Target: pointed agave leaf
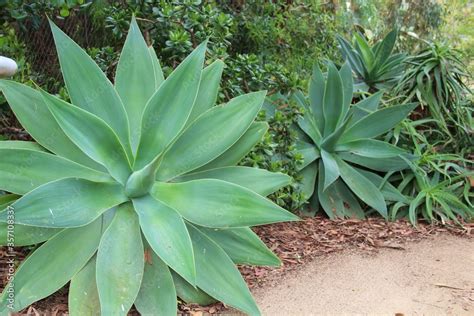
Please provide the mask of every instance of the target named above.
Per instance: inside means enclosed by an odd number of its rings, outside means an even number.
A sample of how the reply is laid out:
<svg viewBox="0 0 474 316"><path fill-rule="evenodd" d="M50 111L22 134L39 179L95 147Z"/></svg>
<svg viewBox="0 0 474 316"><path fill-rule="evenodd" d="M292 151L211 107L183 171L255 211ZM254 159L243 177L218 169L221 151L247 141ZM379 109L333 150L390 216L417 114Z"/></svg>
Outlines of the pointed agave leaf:
<svg viewBox="0 0 474 316"><path fill-rule="evenodd" d="M324 168L324 185L323 190L326 190L340 175L340 173L336 159L336 157L334 154L326 152L327 151L323 150L321 152L321 156Z"/></svg>
<svg viewBox="0 0 474 316"><path fill-rule="evenodd" d="M180 133L188 119L193 107L198 92L206 49L206 42L204 42L193 51L173 72L160 86L159 88L149 101L145 109L142 119L140 144L138 148L134 170L137 170L142 168L162 153L165 149L175 138Z"/></svg>
<svg viewBox="0 0 474 316"><path fill-rule="evenodd" d="M16 224L12 225L5 223L0 223L0 246L6 246L13 243L15 247L19 247L39 244L49 239L61 231L61 229L57 229L37 227L20 225ZM2 207L0 204L0 208Z"/></svg>
<svg viewBox="0 0 474 316"><path fill-rule="evenodd" d="M406 196L405 196L396 188L385 179L376 174L372 172L367 171L363 169L355 168L356 170L368 179L378 188L379 188L386 201L402 202L408 204L409 202Z"/></svg>
<svg viewBox="0 0 474 316"><path fill-rule="evenodd" d="M145 247L145 265L143 278L140 290L134 304L141 315L177 315L177 296L172 276L168 267L153 251L150 247Z"/></svg>
<svg viewBox="0 0 474 316"><path fill-rule="evenodd" d="M315 186L316 179L318 171L318 164L317 162L313 162L307 166L299 172L299 174L302 178L301 185L301 191L306 199L309 199L313 195Z"/></svg>
<svg viewBox="0 0 474 316"><path fill-rule="evenodd" d="M36 151L42 152L46 152L48 151L37 143L28 141L0 141L0 149L22 149Z"/></svg>
<svg viewBox="0 0 474 316"><path fill-rule="evenodd" d="M101 165L94 161L81 151L68 137L61 128L45 103L41 93L25 85L10 81L4 80L0 80L0 88L3 92L11 108L21 124L28 132L41 146L58 155L86 166L99 170L105 170Z"/></svg>
<svg viewBox="0 0 474 316"><path fill-rule="evenodd" d="M160 63L160 62L154 49L151 45L149 48L149 52L152 60L155 79L155 90L159 88L160 86L164 81L164 77Z"/></svg>
<svg viewBox="0 0 474 316"><path fill-rule="evenodd" d="M298 119L298 126L307 134L315 144L319 145L321 142L322 137L320 131L321 128L318 126L313 115L310 112L306 111L303 116Z"/></svg>
<svg viewBox="0 0 474 316"><path fill-rule="evenodd" d="M61 179L74 177L99 182L114 181L109 175L83 166L55 155L40 151L17 149L0 149L0 189L6 191L22 195L27 193L46 183Z"/></svg>
<svg viewBox="0 0 474 316"><path fill-rule="evenodd" d="M222 248L221 248L207 236L191 225L188 225L192 240L196 259L197 285L211 296L227 304L251 315L260 315L258 308L246 284L235 265Z"/></svg>
<svg viewBox="0 0 474 316"><path fill-rule="evenodd" d="M203 179L180 183L165 183L157 182L152 189L152 195L156 198L170 206L179 212L184 218L193 223L203 226L217 228L242 227L260 225L284 221L293 221L298 220L298 217L274 204L267 199L250 190L234 184L220 180L210 179Z"/></svg>
<svg viewBox="0 0 474 316"><path fill-rule="evenodd" d="M192 285L187 282L176 273L171 270L171 273L177 294L178 297L183 301L187 303L191 303L198 304L202 306L206 306L217 302L217 300L210 296L206 293L197 287L193 287Z"/></svg>
<svg viewBox="0 0 474 316"><path fill-rule="evenodd" d="M131 204L127 203L119 207L110 225L104 233L100 243L97 255L96 278L101 307L101 314L106 315L126 315L133 304L138 294L142 280L144 269L144 250L142 242L138 217L135 213Z"/></svg>
<svg viewBox="0 0 474 316"><path fill-rule="evenodd" d="M69 227L76 227L85 225L91 222L97 218L104 212L109 209L124 202L128 199L123 193L123 189L119 184L107 183L97 183L86 180L73 178L55 181L43 185L23 196L11 205L15 211L15 223L22 225L56 228ZM0 216L0 221L5 222L7 217L4 211Z"/></svg>
<svg viewBox="0 0 474 316"><path fill-rule="evenodd" d="M339 179L334 184L334 188L340 198L339 199L343 201L344 213L345 217L362 219L365 218L365 214L356 198L348 188L344 182Z"/></svg>
<svg viewBox="0 0 474 316"><path fill-rule="evenodd" d="M386 35L386 36L377 48L376 50L375 57L375 63L379 65L383 65L388 59L390 56L393 50L398 34L398 33L397 29L394 29Z"/></svg>
<svg viewBox="0 0 474 316"><path fill-rule="evenodd" d="M361 119L373 112L377 110L381 99L385 91L380 91L365 99L360 101L352 106L349 113L350 117L350 122L349 126L353 125Z"/></svg>
<svg viewBox="0 0 474 316"><path fill-rule="evenodd" d="M260 142L263 137L269 128L268 123L264 122L253 122L249 128L242 136L239 140L222 154L218 157L205 165L195 170L196 172L201 171L223 167L233 166L237 164L241 159L247 155L258 142Z"/></svg>
<svg viewBox="0 0 474 316"><path fill-rule="evenodd" d="M376 210L385 218L388 217L386 204L383 196L378 188L370 181L358 172L352 167L346 163L342 160L338 158L337 161L341 177L350 189L363 201L368 205L372 207Z"/></svg>
<svg viewBox="0 0 474 316"><path fill-rule="evenodd" d="M115 85L117 92L122 100L129 120L131 136L131 144L134 153L139 143L141 120L147 102L156 90L154 65L149 50L138 26L134 16L131 21L130 27L117 67L115 79Z"/></svg>
<svg viewBox="0 0 474 316"><path fill-rule="evenodd" d="M343 108L341 114L342 114L339 121L339 125L343 123L347 116L349 109L353 96L353 88L354 82L353 84L352 70L347 60L343 65L340 70L340 74L342 82L344 99L343 97Z"/></svg>
<svg viewBox="0 0 474 316"><path fill-rule="evenodd" d="M281 188L290 184L291 178L283 173L276 173L261 169L249 167L237 166L232 167L226 167L207 170L188 174L175 179L176 182L183 182L201 179L217 179L236 184L253 191L263 196L270 195Z"/></svg>
<svg viewBox="0 0 474 316"><path fill-rule="evenodd" d="M384 172L394 171L398 171L409 168L409 166L406 160L412 160L414 156L404 155L394 156L386 158L373 158L359 155L354 153L346 152L339 152L338 155L343 160L374 170Z"/></svg>
<svg viewBox="0 0 474 316"><path fill-rule="evenodd" d="M324 130L324 135L328 135L332 133L336 128L338 123L343 115L342 111L343 107L342 106L344 101L343 88L343 84L339 73L336 67L333 63L328 63L328 77L326 83L324 98L324 105L323 110L325 123Z"/></svg>
<svg viewBox="0 0 474 316"><path fill-rule="evenodd" d="M347 120L333 132L325 138L322 144L321 145L322 148L328 152L333 152L338 142L341 138L346 130L349 123L350 119L345 119Z"/></svg>
<svg viewBox="0 0 474 316"><path fill-rule="evenodd" d="M157 179L161 181L167 181L175 177L200 167L216 158L232 146L245 132L249 127L255 118L263 103L266 92L259 92L246 94L233 99L223 106L217 106L207 112L201 116L189 126L165 154L157 174Z"/></svg>
<svg viewBox="0 0 474 316"><path fill-rule="evenodd" d="M342 137L341 142L348 142L354 140L366 138L374 138L388 131L405 118L417 105L412 103L403 105L388 107L374 112L366 116L350 127L347 130Z"/></svg>
<svg viewBox="0 0 474 316"><path fill-rule="evenodd" d="M14 281L15 299L13 305L13 311L19 311L33 303L54 293L62 287L75 275L76 275L95 253L98 247L101 233L100 228L102 221L98 220L84 227L64 230L56 235L41 246L29 256L26 259L19 267L14 277ZM0 310L5 311L8 304L8 292L4 291L0 300Z"/></svg>
<svg viewBox="0 0 474 316"><path fill-rule="evenodd" d="M324 191L325 168L321 159L319 163L318 174L318 179L317 190L318 200L321 206L326 213L330 219L339 218L344 218L344 207L342 199L340 199L334 187L334 184L327 187Z"/></svg>
<svg viewBox="0 0 474 316"><path fill-rule="evenodd" d="M215 62L203 69L201 81L199 89L193 109L188 120L187 125L193 122L197 117L213 107L216 102L219 90L219 86L225 64L220 60L216 60Z"/></svg>
<svg viewBox="0 0 474 316"><path fill-rule="evenodd" d="M126 151L128 156L131 157L129 125L126 112L121 100L112 84L98 66L87 53L53 23L50 20L50 25L53 35L65 83L73 104L100 118L108 124L117 134Z"/></svg>
<svg viewBox="0 0 474 316"><path fill-rule="evenodd" d="M139 216L140 224L142 230L148 242L156 254L169 266L178 273L190 283L195 284L196 273L195 268L193 251L190 238L184 222L179 213L170 207L148 195L144 197L132 200L134 207Z"/></svg>
<svg viewBox="0 0 474 316"><path fill-rule="evenodd" d="M71 280L68 297L68 310L71 316L97 315L100 310L100 305L96 280L96 256L94 256Z"/></svg>
<svg viewBox="0 0 474 316"><path fill-rule="evenodd" d="M396 157L399 155L403 155L408 153L404 150L386 142L373 139L360 139L362 140L357 140L346 143L336 145L336 151L346 151L354 153L360 156L374 158L385 158Z"/></svg>
<svg viewBox="0 0 474 316"><path fill-rule="evenodd" d="M297 140L296 147L298 151L303 157L303 164L300 166L298 166L299 170L303 169L312 162L320 157L320 152L317 147L313 144L309 143L299 140Z"/></svg>
<svg viewBox="0 0 474 316"><path fill-rule="evenodd" d="M2 210L9 206L10 205L19 198L19 196L14 194L3 194L5 195L0 195L0 210Z"/></svg>
<svg viewBox="0 0 474 316"><path fill-rule="evenodd" d="M79 108L71 105L57 98L42 91L42 94L47 105L61 127L68 137L85 153L91 158L103 165L118 182L125 184L131 172L130 164L126 154L117 136L111 128L102 120L98 117Z"/></svg>
<svg viewBox="0 0 474 316"><path fill-rule="evenodd" d="M202 227L195 227L206 235L222 248L231 259L237 264L259 265L270 266L280 266L281 263L279 259L260 239L249 227L242 228L226 229L214 229Z"/></svg>
<svg viewBox="0 0 474 316"><path fill-rule="evenodd" d="M324 102L325 84L325 80L323 75L317 63L313 67L313 71L311 79L309 85L309 94L310 106L315 120L321 134L324 130L324 119L323 108Z"/></svg>

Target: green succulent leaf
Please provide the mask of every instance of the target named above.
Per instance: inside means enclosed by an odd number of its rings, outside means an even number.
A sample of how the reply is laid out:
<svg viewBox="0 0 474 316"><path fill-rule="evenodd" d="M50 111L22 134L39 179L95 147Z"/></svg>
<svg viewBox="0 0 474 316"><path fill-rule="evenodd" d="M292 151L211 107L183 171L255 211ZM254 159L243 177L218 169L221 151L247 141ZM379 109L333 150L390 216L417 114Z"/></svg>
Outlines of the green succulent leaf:
<svg viewBox="0 0 474 316"><path fill-rule="evenodd" d="M84 226L99 217L102 213L111 208L124 202L128 199L124 194L120 185L111 183L97 183L86 180L73 178L54 181L41 186L25 195L12 204L11 206L15 211L15 223L22 225L56 228ZM5 222L8 216L5 211L0 214L0 221Z"/></svg>
<svg viewBox="0 0 474 316"><path fill-rule="evenodd" d="M109 175L83 166L55 155L44 152L25 149L4 149L0 148L0 189L6 191L22 195L27 193L46 183L65 178L79 178L99 182L113 181Z"/></svg>
<svg viewBox="0 0 474 316"><path fill-rule="evenodd" d="M191 112L198 92L206 49L206 42L204 42L193 51L173 72L160 86L148 102L143 114L142 120L140 144L138 148L134 169L139 170L156 158L160 154L161 154L182 130ZM180 93L176 93L179 89Z"/></svg>
<svg viewBox="0 0 474 316"><path fill-rule="evenodd" d="M293 221L298 220L298 217L274 204L267 199L248 189L225 181L213 179L202 179L179 183L165 183L157 182L152 190L152 195L156 198L175 209L186 219L191 222L202 226L218 228L239 227L260 225L283 221Z"/></svg>
<svg viewBox="0 0 474 316"><path fill-rule="evenodd" d="M316 179L318 172L318 163L315 161L310 164L300 171L298 175L302 177L301 186L301 191L304 195L307 199L308 198L312 196L314 192Z"/></svg>
<svg viewBox="0 0 474 316"><path fill-rule="evenodd" d="M189 282L194 285L196 276L194 258L192 246L188 231L182 218L176 210L150 196L143 197L133 200L134 207L139 216L141 226L143 233L154 252L169 266Z"/></svg>
<svg viewBox="0 0 474 316"><path fill-rule="evenodd" d="M140 290L135 302L135 306L142 315L173 315L177 314L177 295L172 275L168 267L153 251L150 247L145 247L145 265L143 278Z"/></svg>
<svg viewBox="0 0 474 316"><path fill-rule="evenodd" d="M61 229L57 229L37 227L20 225L16 224L12 225L5 223L0 223L0 246L5 246L13 244L16 247L35 245L43 242L49 239L61 231Z"/></svg>
<svg viewBox="0 0 474 316"><path fill-rule="evenodd" d="M386 142L372 139L361 139L337 145L335 149L337 151L346 151L351 152L360 156L374 158L386 158L395 157L406 154L406 151L390 144Z"/></svg>
<svg viewBox="0 0 474 316"><path fill-rule="evenodd" d="M73 104L100 118L110 126L117 134L126 151L127 155L131 158L129 124L125 109L120 98L112 84L98 66L87 53L53 23L49 21L56 46L57 51L62 72L66 86Z"/></svg>
<svg viewBox="0 0 474 316"><path fill-rule="evenodd" d="M155 89L158 89L165 79L162 70L160 63L160 62L154 49L151 45L149 48L149 52L152 60L155 79Z"/></svg>
<svg viewBox="0 0 474 316"><path fill-rule="evenodd" d="M324 150L321 151L321 156L324 167L324 185L323 190L325 190L335 181L339 178L340 174L338 164L336 160L336 156L333 154L329 153Z"/></svg>
<svg viewBox="0 0 474 316"><path fill-rule="evenodd" d="M131 204L127 203L119 207L110 225L105 231L100 243L97 255L97 285L101 307L101 314L106 315L126 315L133 304L139 292L144 271L144 249L141 236L138 217L135 213Z"/></svg>
<svg viewBox="0 0 474 316"><path fill-rule="evenodd" d="M101 232L100 227L102 222L98 220L84 227L64 230L57 234L41 246L35 251L21 264L16 273L14 279L15 301L14 299L13 311L19 311L34 302L50 295L62 287L75 275L80 271L93 255L96 251L99 244ZM4 291L0 300L0 311L6 312L8 301L8 292ZM54 253L54 259L51 257Z"/></svg>
<svg viewBox="0 0 474 316"><path fill-rule="evenodd" d="M96 255L71 279L71 281L69 289L68 310L71 316L96 315L100 309L100 305L96 281Z"/></svg>
<svg viewBox="0 0 474 316"><path fill-rule="evenodd" d="M191 225L188 226L193 244L196 261L197 285L206 292L213 297L220 300L226 304L237 308L251 315L260 315L258 308L246 284L235 265L222 248L221 248L207 236ZM208 259L213 257L213 261Z"/></svg>
<svg viewBox="0 0 474 316"><path fill-rule="evenodd" d="M300 170L304 169L305 167L320 157L320 152L317 147L313 144L307 143L301 140L298 140L296 146L298 151L303 157L303 163L300 167L299 165Z"/></svg>
<svg viewBox="0 0 474 316"><path fill-rule="evenodd" d="M193 287L192 285L187 282L177 274L172 271L171 272L177 295L180 299L187 303L191 303L198 304L202 306L206 306L217 302L217 300L210 296L206 293L197 287Z"/></svg>
<svg viewBox="0 0 474 316"><path fill-rule="evenodd" d="M328 135L336 129L338 122L342 119L340 118L344 115L342 106L344 102L343 88L343 84L339 73L336 67L333 63L329 63L328 66L328 78L327 78L324 96L324 105L323 109L325 125L324 126L324 136Z"/></svg>
<svg viewBox="0 0 474 316"><path fill-rule="evenodd" d="M175 179L176 182L183 182L201 179L217 179L236 184L255 192L263 196L267 196L273 193L283 187L290 184L291 178L284 174L270 172L266 170L256 168L237 166L232 167L226 167L207 170L188 174Z"/></svg>
<svg viewBox="0 0 474 316"><path fill-rule="evenodd" d="M325 124L324 119L324 115L323 108L324 102L325 84L324 77L317 63L313 67L313 71L308 90L309 90L309 94L310 106L316 122L316 126L318 126L320 133L323 133Z"/></svg>
<svg viewBox="0 0 474 316"><path fill-rule="evenodd" d="M0 149L21 149L35 151L43 152L47 152L48 151L37 143L28 141L0 141Z"/></svg>
<svg viewBox="0 0 474 316"><path fill-rule="evenodd" d="M130 27L117 67L115 79L115 86L118 94L123 102L126 111L130 126L131 138L131 143L133 151L137 149L140 136L140 129L143 112L148 101L154 93L156 89L155 76L155 67L150 52L138 26L134 16L131 21Z"/></svg>
<svg viewBox="0 0 474 316"><path fill-rule="evenodd" d="M157 174L157 179L161 181L167 181L177 176L193 170L213 160L232 146L244 133L249 127L255 118L263 103L266 92L256 92L240 96L231 100L225 105L215 107L202 115L187 128L165 154Z"/></svg>
<svg viewBox="0 0 474 316"><path fill-rule="evenodd" d="M91 158L103 165L118 182L125 184L131 172L130 163L122 145L113 130L102 120L98 117L77 107L71 105L49 94L42 92L45 102L61 127L68 137L85 153Z"/></svg>

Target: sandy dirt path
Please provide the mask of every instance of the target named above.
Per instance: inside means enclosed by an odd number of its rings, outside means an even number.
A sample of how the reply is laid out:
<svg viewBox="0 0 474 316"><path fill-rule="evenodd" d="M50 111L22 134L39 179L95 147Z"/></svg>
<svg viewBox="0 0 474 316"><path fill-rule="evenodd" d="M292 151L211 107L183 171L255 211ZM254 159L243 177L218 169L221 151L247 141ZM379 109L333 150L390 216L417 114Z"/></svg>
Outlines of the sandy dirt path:
<svg viewBox="0 0 474 316"><path fill-rule="evenodd" d="M474 239L470 239L445 235L435 237L416 243L409 243L403 246L405 250L385 249L374 255L366 255L355 252L345 252L316 259L310 263L267 286L253 291L263 315L352 315L356 314L383 315L394 315L398 313L406 315L474 315Z"/></svg>

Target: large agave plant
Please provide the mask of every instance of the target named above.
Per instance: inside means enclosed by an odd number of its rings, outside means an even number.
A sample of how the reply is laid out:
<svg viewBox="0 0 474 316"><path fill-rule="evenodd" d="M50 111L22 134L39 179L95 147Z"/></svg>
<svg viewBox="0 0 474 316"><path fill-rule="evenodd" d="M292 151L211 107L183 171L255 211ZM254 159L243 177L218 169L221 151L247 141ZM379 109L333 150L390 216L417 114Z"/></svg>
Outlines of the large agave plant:
<svg viewBox="0 0 474 316"><path fill-rule="evenodd" d="M356 76L356 89L363 91L373 91L390 88L397 83L403 73L404 67L405 54L400 53L396 54L392 54L397 37L398 31L394 29L386 35L386 37L371 47L363 35L358 33L354 33L353 44L342 37L338 35L338 39L340 46L340 50L344 58L350 65Z"/></svg>
<svg viewBox="0 0 474 316"><path fill-rule="evenodd" d="M415 105L409 104L379 109L378 106L383 92L379 92L351 106L353 94L353 84L350 66L346 62L339 71L334 64L328 63L327 80L318 66L314 67L310 83L308 100L300 91L292 97L306 110L296 128L300 136L298 147L305 160L301 170L303 192L309 200L309 212L314 214L320 205L330 218L341 217L364 217L364 212L357 198L380 213L383 217L387 217L387 209L385 200L403 199L400 193L377 173L400 170L408 167L407 161L410 157L405 151L388 143L374 138L388 131L408 115Z"/></svg>
<svg viewBox="0 0 474 316"><path fill-rule="evenodd" d="M56 26L51 24L63 75L72 104L51 95L11 81L0 81L0 86L17 117L36 142L0 141L0 189L11 193L1 198L0 204L4 210L0 215L3 245L11 235L7 225L14 213L14 245L21 246L42 243L19 267L12 282L5 288L0 305L2 311L17 311L55 292L69 282L69 310L72 315L125 315L133 305L144 315L177 315L177 295L184 300L203 304L218 300L250 314L259 314L258 309L235 264L278 265L280 261L247 226L298 219L264 197L289 183L288 176L259 169L234 166L256 144L266 131L267 124L253 122L264 100L265 92L250 93L236 98L221 106L213 106L216 100L223 63L217 61L203 69L207 43L200 44L165 80L154 51L148 48L136 23L133 19L117 68L113 86L88 55ZM12 302L9 290L12 286L15 294Z"/></svg>

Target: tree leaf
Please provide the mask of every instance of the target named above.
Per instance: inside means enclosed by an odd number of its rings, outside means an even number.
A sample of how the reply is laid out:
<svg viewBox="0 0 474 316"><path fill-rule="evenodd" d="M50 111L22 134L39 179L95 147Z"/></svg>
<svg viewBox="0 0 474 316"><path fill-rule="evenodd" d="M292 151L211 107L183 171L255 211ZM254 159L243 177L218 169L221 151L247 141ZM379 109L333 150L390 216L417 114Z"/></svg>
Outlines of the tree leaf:
<svg viewBox="0 0 474 316"><path fill-rule="evenodd" d="M79 178L99 182L114 181L109 175L80 165L71 161L65 159L45 152L31 150L15 149L0 149L0 189L13 193L23 195L42 185L52 181L67 178Z"/></svg>
<svg viewBox="0 0 474 316"><path fill-rule="evenodd" d="M177 314L177 296L172 276L168 267L154 252L149 246L145 248L146 259L143 278L140 290L135 302L135 306L141 315L173 315Z"/></svg>
<svg viewBox="0 0 474 316"><path fill-rule="evenodd" d="M226 229L216 229L201 227L195 227L206 235L222 248L231 259L237 264L272 266L278 267L281 263L279 259L260 239L249 227L242 228Z"/></svg>
<svg viewBox="0 0 474 316"><path fill-rule="evenodd" d="M196 276L192 244L184 222L179 213L170 207L148 195L144 197L133 200L133 204L139 217L141 228L148 242L156 254L169 266L178 273L190 283L194 285Z"/></svg>
<svg viewBox="0 0 474 316"><path fill-rule="evenodd" d="M98 66L87 53L62 31L50 20L50 25L53 35L65 84L73 104L100 118L108 124L117 134L128 156L132 158L130 147L130 135L128 119L126 112L121 100L112 84Z"/></svg>
<svg viewBox="0 0 474 316"><path fill-rule="evenodd" d="M156 89L155 78L155 69L150 52L138 26L134 15L130 24L130 28L123 47L117 67L115 78L115 87L122 101L128 117L131 136L131 145L134 153L137 149L140 136L141 119L147 102L154 93Z"/></svg>
<svg viewBox="0 0 474 316"><path fill-rule="evenodd" d="M79 108L71 105L57 98L42 91L45 102L61 127L68 137L86 154L91 158L106 167L112 176L121 183L125 184L131 172L130 163L122 145L113 130L102 120L98 117Z"/></svg>
<svg viewBox="0 0 474 316"><path fill-rule="evenodd" d="M230 258L226 255L225 251L209 238L191 225L187 225L190 233L193 244L196 261L197 285L211 296L227 304L251 315L260 315L258 308L247 286L240 273Z"/></svg>
<svg viewBox="0 0 474 316"><path fill-rule="evenodd" d="M97 250L101 234L101 221L98 220L84 227L63 230L41 246L25 259L16 272L14 279L15 299L13 305L13 311L19 311L33 303L54 293L62 287L77 273L81 270ZM4 290L0 302L0 310L5 311L7 305L8 292ZM5 287L8 289L9 285Z"/></svg>
<svg viewBox="0 0 474 316"><path fill-rule="evenodd" d="M204 42L193 51L173 72L160 86L159 88L151 98L146 106L142 119L140 144L138 148L134 169L139 170L156 158L175 138L180 133L188 119L193 107L198 92L206 49L207 42Z"/></svg>
<svg viewBox="0 0 474 316"><path fill-rule="evenodd" d="M202 226L218 228L239 227L260 225L284 221L293 221L298 220L298 217L274 204L267 199L245 188L225 181L212 179L203 179L180 183L165 183L157 182L152 189L152 195L156 198L170 206L176 210L187 220Z"/></svg>
<svg viewBox="0 0 474 316"><path fill-rule="evenodd" d="M212 169L204 171L187 174L175 179L176 182L183 182L201 179L217 179L236 184L264 196L270 195L281 188L290 184L291 178L283 173L270 172L266 170L256 168L239 166L235 166L233 167L227 167Z"/></svg>
<svg viewBox="0 0 474 316"><path fill-rule="evenodd" d="M102 315L126 315L133 304L138 294L141 284L144 271L144 250L142 242L138 217L135 213L131 204L127 203L120 206L117 211L111 223L104 233L99 246L97 257L97 285L100 301Z"/></svg>
<svg viewBox="0 0 474 316"><path fill-rule="evenodd" d="M206 164L219 156L232 146L245 132L249 127L255 118L263 103L266 92L259 92L246 94L233 99L223 106L217 106L202 115L188 127L164 155L163 160L157 172L157 179L161 181L167 181L177 176L193 170Z"/></svg>
<svg viewBox="0 0 474 316"><path fill-rule="evenodd" d="M83 226L91 222L107 210L128 200L128 199L123 193L123 189L120 185L111 183L97 183L86 180L73 178L54 181L41 186L25 195L12 204L11 206L15 211L15 223L22 225L56 228ZM0 221L5 222L7 217L4 211L0 215Z"/></svg>

